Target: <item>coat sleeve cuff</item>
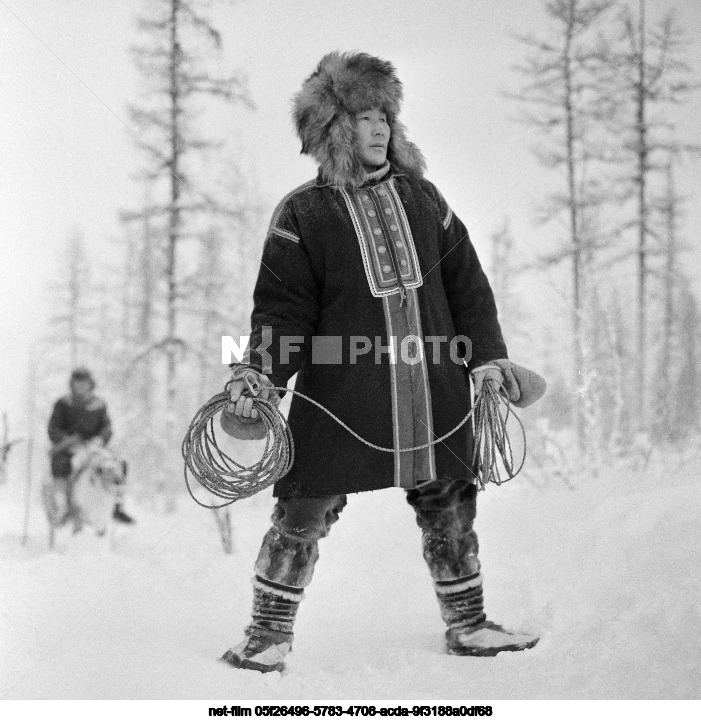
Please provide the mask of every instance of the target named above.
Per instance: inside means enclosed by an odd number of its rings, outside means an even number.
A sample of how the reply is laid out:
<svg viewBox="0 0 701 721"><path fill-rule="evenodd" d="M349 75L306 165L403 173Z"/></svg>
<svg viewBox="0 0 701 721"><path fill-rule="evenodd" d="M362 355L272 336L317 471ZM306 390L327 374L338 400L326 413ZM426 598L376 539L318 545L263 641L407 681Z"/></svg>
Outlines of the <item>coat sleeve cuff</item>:
<svg viewBox="0 0 701 721"><path fill-rule="evenodd" d="M494 363L484 363L474 368L470 372L473 374L477 372L477 371L490 369L501 370L500 366L499 366Z"/></svg>
<svg viewBox="0 0 701 721"><path fill-rule="evenodd" d="M258 369L255 363L238 363L234 362L228 365L232 372L231 380L242 380L248 371L252 371L264 378L272 385L279 388L284 388L286 384L283 382L276 382L275 376L263 374L259 367ZM284 398L286 391L282 390L278 390L277 393L280 398Z"/></svg>

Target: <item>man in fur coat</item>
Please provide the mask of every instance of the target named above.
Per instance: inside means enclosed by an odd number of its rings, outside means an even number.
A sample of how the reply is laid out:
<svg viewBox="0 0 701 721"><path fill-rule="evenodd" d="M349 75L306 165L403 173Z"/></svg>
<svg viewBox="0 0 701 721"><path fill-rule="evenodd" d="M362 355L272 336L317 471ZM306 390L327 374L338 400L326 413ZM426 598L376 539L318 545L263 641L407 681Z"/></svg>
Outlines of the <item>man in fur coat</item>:
<svg viewBox="0 0 701 721"><path fill-rule="evenodd" d="M319 175L286 195L273 213L255 289L249 360L233 366L229 413L250 423L258 417L242 378L252 370L263 389L261 397L280 400L270 386L282 387L297 372L296 389L315 399L366 440L394 452L382 452L359 441L325 413L303 399L293 397L288 418L296 449L293 468L274 488L277 504L255 566L253 616L243 641L223 657L236 667L266 671L281 670L292 642L294 617L318 557L318 542L340 516L348 494L397 486L405 489L423 534L423 547L447 630L448 653L485 656L534 646L538 638L508 631L485 619L477 538L474 529L476 490L471 469L472 434L469 422L443 442L430 444L456 427L471 407L469 372L478 393L485 379L503 384L514 401L520 395L500 329L493 295L466 230L435 186L423 177L424 159L398 119L403 90L391 63L362 53L325 55L294 100L294 119L303 150L319 162Z"/></svg>
<svg viewBox="0 0 701 721"><path fill-rule="evenodd" d="M98 438L105 446L112 436L112 427L105 401L94 393L95 381L89 369L80 367L73 370L69 380L70 394L59 398L54 405L48 425L48 435L53 445L50 453L52 477L65 487L67 512L62 522L75 515L76 511L73 502L72 459L75 449L81 444ZM119 523L130 524L135 522L118 501L113 510L113 519Z"/></svg>

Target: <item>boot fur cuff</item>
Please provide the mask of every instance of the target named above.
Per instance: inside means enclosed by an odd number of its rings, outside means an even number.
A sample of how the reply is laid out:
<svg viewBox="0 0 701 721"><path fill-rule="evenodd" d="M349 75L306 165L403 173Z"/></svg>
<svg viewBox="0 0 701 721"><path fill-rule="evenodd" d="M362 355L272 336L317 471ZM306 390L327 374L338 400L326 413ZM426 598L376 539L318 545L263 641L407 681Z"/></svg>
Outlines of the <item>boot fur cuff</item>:
<svg viewBox="0 0 701 721"><path fill-rule="evenodd" d="M266 593L272 594L289 601L296 602L300 602L304 597L303 589L288 586L284 587L280 584L267 583L266 580L255 576L252 580L254 588Z"/></svg>
<svg viewBox="0 0 701 721"><path fill-rule="evenodd" d="M434 582L435 591L440 596L447 596L477 588L482 586L482 575L479 573L473 575L457 579L448 582L444 581L438 581Z"/></svg>

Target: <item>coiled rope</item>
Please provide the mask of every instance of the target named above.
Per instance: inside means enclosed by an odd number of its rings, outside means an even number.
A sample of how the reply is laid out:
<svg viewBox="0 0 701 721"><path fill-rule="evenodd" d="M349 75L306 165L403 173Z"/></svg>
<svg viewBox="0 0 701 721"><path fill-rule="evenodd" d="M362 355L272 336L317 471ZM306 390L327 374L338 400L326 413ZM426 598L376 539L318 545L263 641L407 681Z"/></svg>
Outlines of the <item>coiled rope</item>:
<svg viewBox="0 0 701 721"><path fill-rule="evenodd" d="M478 487L482 491L489 482L500 485L515 477L522 470L526 456L526 435L522 422L512 410L510 404L496 383L485 378L480 394L476 398L473 409L475 418L474 441L472 464ZM518 421L523 441L523 454L518 468L514 470L513 449L505 427L511 415ZM500 402L506 406L506 411L503 416L500 410ZM499 461L506 474L504 476Z"/></svg>
<svg viewBox="0 0 701 721"><path fill-rule="evenodd" d="M230 402L228 382L225 391L214 396L199 409L190 424L182 444L185 482L190 495L200 506L210 509L221 508L253 495L275 483L288 473L294 462L294 442L286 420L273 402L253 396L253 405L267 428L265 446L261 459L251 466L243 466L221 449L217 443L213 420ZM472 461L478 486L481 490L490 482L500 485L514 477L522 468L525 461L525 432L522 424L495 383L486 379L471 411L450 432L424 444L397 450L402 453L421 450L442 442L454 434L474 415L475 438ZM396 449L379 446L363 438L323 405L299 391L278 387L269 389L298 395L322 410L362 443L381 452L394 453ZM513 454L506 430L506 422L511 414L519 422L524 442L523 458L517 470L513 471ZM226 500L223 504L209 505L200 501L193 493L190 482L190 476L213 495ZM508 476L503 477L499 468L500 459ZM506 415L500 413L500 403L506 404Z"/></svg>

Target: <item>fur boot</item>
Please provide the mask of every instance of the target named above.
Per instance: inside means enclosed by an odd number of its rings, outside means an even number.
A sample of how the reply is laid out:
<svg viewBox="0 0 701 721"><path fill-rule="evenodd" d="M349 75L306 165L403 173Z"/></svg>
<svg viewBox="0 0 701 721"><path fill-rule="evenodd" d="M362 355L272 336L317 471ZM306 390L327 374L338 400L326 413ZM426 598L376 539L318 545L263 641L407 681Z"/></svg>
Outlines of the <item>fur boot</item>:
<svg viewBox="0 0 701 721"><path fill-rule="evenodd" d="M496 624L487 620L483 608L483 596L481 575L477 573L454 581L439 582L435 584L442 617L448 626L446 636L448 653L453 655L494 656L503 651L518 651L534 647L539 639L533 635L511 632Z"/></svg>
<svg viewBox="0 0 701 721"><path fill-rule="evenodd" d="M254 580L254 593L252 621L245 631L245 637L238 645L228 650L221 659L238 668L256 670L261 672L282 671L285 666L284 660L292 645L294 621L299 604L303 597L303 589L275 583L256 576Z"/></svg>

